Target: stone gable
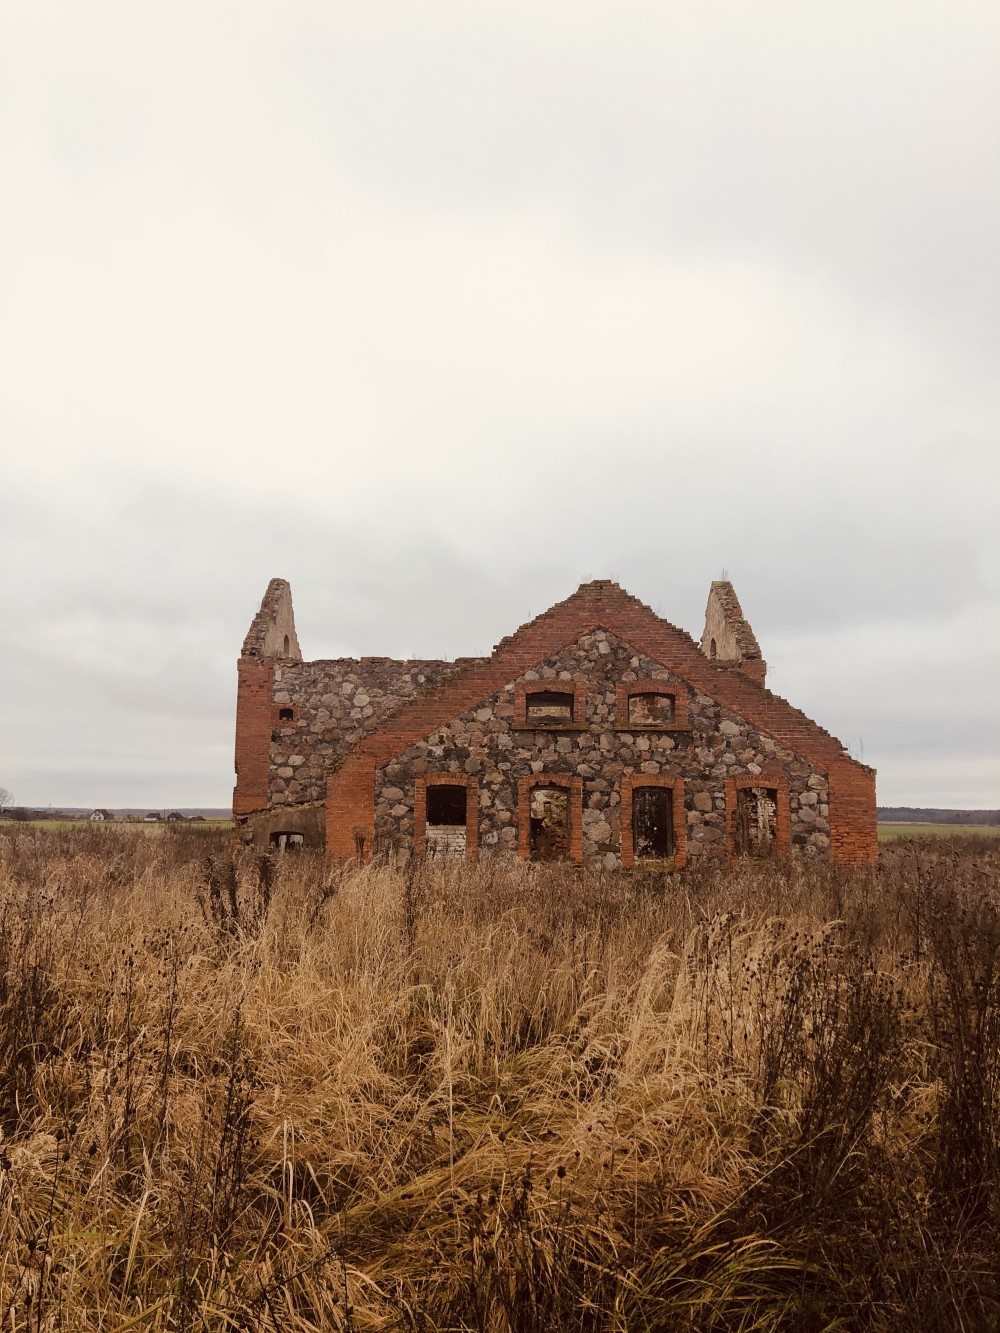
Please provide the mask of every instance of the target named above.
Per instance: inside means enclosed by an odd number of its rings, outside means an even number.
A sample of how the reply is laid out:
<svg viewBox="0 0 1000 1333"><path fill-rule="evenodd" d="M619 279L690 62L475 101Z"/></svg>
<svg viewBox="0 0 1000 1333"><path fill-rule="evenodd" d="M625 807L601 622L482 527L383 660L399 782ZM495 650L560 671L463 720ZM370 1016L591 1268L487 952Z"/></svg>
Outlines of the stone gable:
<svg viewBox="0 0 1000 1333"><path fill-rule="evenodd" d="M444 772L475 776L479 784L478 842L482 852L517 848L518 780L546 773L583 779L583 858L615 869L621 857L621 778L667 775L684 779L688 856L724 855L726 848L726 780L772 773L779 767L788 780L792 842L810 854L829 848L828 793L824 774L662 665L638 652L611 632L596 628L413 746L376 771L375 844L382 849L408 847L414 832L416 779ZM586 686L586 729L532 729L515 725L515 695L518 682L572 686L581 680ZM618 726L619 685L652 680L686 694L688 728L682 731L628 730Z"/></svg>

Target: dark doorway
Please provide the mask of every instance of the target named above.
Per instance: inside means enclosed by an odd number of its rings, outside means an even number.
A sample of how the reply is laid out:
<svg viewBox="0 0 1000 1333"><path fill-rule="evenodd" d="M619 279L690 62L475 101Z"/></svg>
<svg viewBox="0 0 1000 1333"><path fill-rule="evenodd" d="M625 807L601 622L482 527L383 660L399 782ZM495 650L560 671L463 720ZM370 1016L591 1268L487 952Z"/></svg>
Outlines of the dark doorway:
<svg viewBox="0 0 1000 1333"><path fill-rule="evenodd" d="M767 857L775 851L777 832L777 790L772 787L741 788L737 793L736 822L734 841L734 853L740 857Z"/></svg>
<svg viewBox="0 0 1000 1333"><path fill-rule="evenodd" d="M570 849L569 810L569 792L562 788L536 786L531 789L529 808L529 843L530 859L544 861L567 859Z"/></svg>
<svg viewBox="0 0 1000 1333"><path fill-rule="evenodd" d="M464 784L433 784L426 788L425 847L428 855L437 856L464 855L467 848L467 790Z"/></svg>
<svg viewBox="0 0 1000 1333"><path fill-rule="evenodd" d="M632 822L634 858L639 859L667 859L674 855L673 817L673 792L671 788L655 787L635 787L632 794Z"/></svg>

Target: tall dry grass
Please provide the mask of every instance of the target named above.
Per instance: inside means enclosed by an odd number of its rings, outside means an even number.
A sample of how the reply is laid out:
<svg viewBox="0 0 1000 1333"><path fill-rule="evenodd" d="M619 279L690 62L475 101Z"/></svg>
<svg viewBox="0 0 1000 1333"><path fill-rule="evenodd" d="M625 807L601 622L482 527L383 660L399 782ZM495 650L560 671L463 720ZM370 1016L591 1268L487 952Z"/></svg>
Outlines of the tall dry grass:
<svg viewBox="0 0 1000 1333"><path fill-rule="evenodd" d="M328 875L311 856L265 861L229 851L222 834L181 832L158 839L115 829L49 833L13 830L0 836L0 1330L349 1330L980 1329L1000 1324L998 1106L1000 1067L1000 850L979 843L895 844L877 869L848 876L816 863L755 863L727 873L615 877L505 864L450 869L379 865Z"/></svg>

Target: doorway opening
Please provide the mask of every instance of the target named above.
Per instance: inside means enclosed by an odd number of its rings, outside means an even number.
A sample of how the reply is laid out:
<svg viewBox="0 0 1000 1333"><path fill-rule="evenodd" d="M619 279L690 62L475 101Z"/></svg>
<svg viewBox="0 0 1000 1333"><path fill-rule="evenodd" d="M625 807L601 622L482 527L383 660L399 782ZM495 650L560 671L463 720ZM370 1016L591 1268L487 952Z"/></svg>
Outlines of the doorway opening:
<svg viewBox="0 0 1000 1333"><path fill-rule="evenodd" d="M636 859L668 859L674 855L673 804L673 790L663 787L639 787L634 788L632 794L632 823L634 855Z"/></svg>

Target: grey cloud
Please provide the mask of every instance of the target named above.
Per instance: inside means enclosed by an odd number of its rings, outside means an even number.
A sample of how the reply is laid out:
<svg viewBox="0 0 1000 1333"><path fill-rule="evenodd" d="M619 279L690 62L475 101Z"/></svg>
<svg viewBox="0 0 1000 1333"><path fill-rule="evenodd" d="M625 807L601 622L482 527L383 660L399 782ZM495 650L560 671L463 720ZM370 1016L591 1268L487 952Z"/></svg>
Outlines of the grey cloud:
<svg viewBox="0 0 1000 1333"><path fill-rule="evenodd" d="M12 186L0 225L3 260L0 530L5 612L0 621L0 781L26 798L137 804L83 786L131 779L146 800L222 803L230 785L234 658L270 575L290 578L306 654L476 654L589 577L613 576L679 626L698 634L709 580L728 569L770 662L775 687L882 766L885 799L963 792L975 804L997 804L996 771L987 761L998 647L997 261L1000 21L994 6L943 3L838 5L569 6L376 3L350 12L315 3L248 6L238 25L210 7L177 3L150 25L139 11L100 3L77 15L41 0L17 16L17 38L0 53L0 168ZM957 682L946 709L927 708L935 678Z"/></svg>

